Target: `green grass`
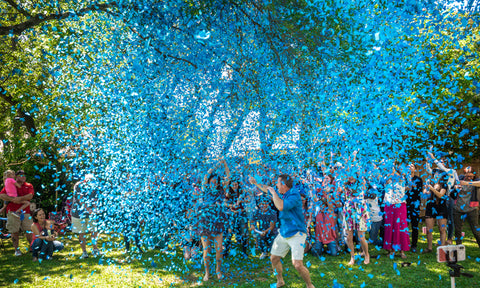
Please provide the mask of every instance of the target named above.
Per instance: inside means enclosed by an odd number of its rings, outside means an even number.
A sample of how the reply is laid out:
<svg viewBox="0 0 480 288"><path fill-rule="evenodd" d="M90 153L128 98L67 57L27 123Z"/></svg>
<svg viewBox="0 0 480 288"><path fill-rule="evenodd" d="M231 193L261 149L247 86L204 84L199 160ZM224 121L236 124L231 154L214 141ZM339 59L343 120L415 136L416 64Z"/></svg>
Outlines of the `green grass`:
<svg viewBox="0 0 480 288"><path fill-rule="evenodd" d="M211 280L205 284L199 281L203 275L203 267L196 267L193 262L184 262L179 248L172 253L164 253L157 250L150 251L142 255L134 254L124 254L121 248L122 242L104 235L99 241L105 252L104 256L97 258L79 259L81 251L77 240L69 234L60 239L65 245L65 250L55 254L53 260L33 263L30 255L25 253L27 245L25 238L21 238L21 245L24 255L20 257L14 257L10 240L4 240L5 251L0 250L0 287L253 287L269 287L275 280L268 259L260 260L252 255L247 259L241 259L230 256L224 263L223 268L226 279L222 281ZM371 264L348 267L349 255L345 254L336 257L326 256L323 260L308 255L304 261L309 267L313 282L318 287L332 287L335 279L346 287L360 287L364 282L366 287L403 287L450 287L450 282L447 265L436 262L435 254L416 254L407 252L407 260L397 258L393 259L387 258L384 250L376 250L372 245L369 250L372 256L380 255L379 259L372 258ZM480 279L480 251L468 227L464 243L469 258L461 264L465 267L465 271L475 275L473 279L462 277L456 279L457 287L479 287ZM303 282L291 264L288 254L284 262L284 277L288 287L305 287ZM426 240L424 235L420 235L419 249L426 249ZM408 267L400 267L404 261L413 263ZM434 234L434 239L438 239L438 232Z"/></svg>

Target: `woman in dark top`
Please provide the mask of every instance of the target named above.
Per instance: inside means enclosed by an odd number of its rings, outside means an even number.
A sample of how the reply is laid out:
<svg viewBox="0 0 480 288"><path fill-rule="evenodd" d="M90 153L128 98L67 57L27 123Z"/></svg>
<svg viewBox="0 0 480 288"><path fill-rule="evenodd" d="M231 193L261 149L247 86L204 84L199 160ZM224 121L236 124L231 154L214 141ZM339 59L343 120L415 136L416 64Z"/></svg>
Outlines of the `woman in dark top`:
<svg viewBox="0 0 480 288"><path fill-rule="evenodd" d="M203 279L204 281L208 281L210 276L210 254L212 241L214 243L216 255L216 271L218 279L222 279L223 275L221 271L223 240L223 234L225 227L226 216L225 211L226 206L225 199L225 191L224 187L228 187L229 185L230 172L225 160L221 160L218 164L222 163L224 165L226 174L226 180L222 183L220 177L215 174L212 174L216 169L218 165L214 168L210 169L204 178L203 190L197 203L198 223L197 227L201 239L203 250L203 257L205 268L205 275Z"/></svg>
<svg viewBox="0 0 480 288"><path fill-rule="evenodd" d="M446 237L447 213L447 194L446 196L448 176L446 173L442 173L434 177L438 179L434 185L428 184L426 188L427 192L430 196L427 202L425 213L427 230L427 248L424 253L432 252L432 245L433 237L432 233L434 225L436 218L439 229L440 235L441 245L445 245L446 241Z"/></svg>
<svg viewBox="0 0 480 288"><path fill-rule="evenodd" d="M415 164L410 164L411 178L408 188L406 192L407 196L407 216L412 228L411 239L411 251L415 253L417 249L418 235L418 229L420 217L420 211L421 201L420 197L422 192L423 186L423 180L419 176L415 175L416 169Z"/></svg>
<svg viewBox="0 0 480 288"><path fill-rule="evenodd" d="M224 256L227 257L228 256L231 244L231 239L235 234L235 239L240 242L242 247L242 251L245 256L247 255L248 243L248 229L247 225L248 221L244 206L240 198L243 193L243 190L240 185L240 182L238 176L231 179L230 184L228 191L226 195L227 209L228 220L227 222L225 242L224 246L225 246Z"/></svg>

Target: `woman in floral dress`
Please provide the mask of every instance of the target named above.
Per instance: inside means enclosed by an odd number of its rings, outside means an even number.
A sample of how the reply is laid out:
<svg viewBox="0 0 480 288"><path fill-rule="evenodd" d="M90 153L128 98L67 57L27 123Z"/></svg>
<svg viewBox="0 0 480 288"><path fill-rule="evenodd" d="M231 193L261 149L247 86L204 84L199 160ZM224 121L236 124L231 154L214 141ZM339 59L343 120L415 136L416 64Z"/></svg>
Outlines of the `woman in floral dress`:
<svg viewBox="0 0 480 288"><path fill-rule="evenodd" d="M359 183L359 181L353 177L349 177L347 182L342 189L344 204L343 214L344 212L344 226L346 231L347 241L347 245L349 249L351 257L349 265L353 265L355 262L355 255L353 239L354 231L357 231L363 253L364 253L364 264L370 264L370 256L368 250L368 244L365 237L365 232L368 231L369 219L369 215L364 197L365 184Z"/></svg>

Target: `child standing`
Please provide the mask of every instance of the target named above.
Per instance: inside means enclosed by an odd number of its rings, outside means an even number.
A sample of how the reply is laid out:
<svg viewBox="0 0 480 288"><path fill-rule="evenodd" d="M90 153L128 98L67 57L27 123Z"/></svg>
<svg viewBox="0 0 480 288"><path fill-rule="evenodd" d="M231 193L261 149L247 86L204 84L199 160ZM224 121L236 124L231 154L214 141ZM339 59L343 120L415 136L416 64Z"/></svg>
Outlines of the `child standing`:
<svg viewBox="0 0 480 288"><path fill-rule="evenodd" d="M6 170L3 175L6 194L11 197L18 197L17 188L19 188L22 186L14 180L15 174L16 173L12 170ZM20 203L24 205L22 205L22 206L14 212L13 213L14 216L21 218L22 221L24 216L22 212L24 209L30 205L30 201L24 201Z"/></svg>
<svg viewBox="0 0 480 288"><path fill-rule="evenodd" d="M383 218L381 210L379 204L379 199L377 189L374 187L372 187L365 197L366 199L371 217L371 227L369 233L369 243L378 246L383 246L383 235L380 235L380 231L383 223Z"/></svg>
<svg viewBox="0 0 480 288"><path fill-rule="evenodd" d="M278 231L276 226L277 218L276 212L272 209L267 201L261 201L259 205L259 209L250 228L251 230L255 231L257 235L256 240L260 249L262 253L260 259L266 258L268 251L270 251L274 239L277 235Z"/></svg>

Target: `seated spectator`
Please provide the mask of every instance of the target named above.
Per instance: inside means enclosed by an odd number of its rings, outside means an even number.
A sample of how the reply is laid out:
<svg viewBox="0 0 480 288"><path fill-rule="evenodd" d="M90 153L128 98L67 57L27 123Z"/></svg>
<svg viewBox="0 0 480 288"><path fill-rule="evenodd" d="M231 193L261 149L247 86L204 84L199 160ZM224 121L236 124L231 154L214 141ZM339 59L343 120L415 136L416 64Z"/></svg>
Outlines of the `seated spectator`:
<svg viewBox="0 0 480 288"><path fill-rule="evenodd" d="M276 228L277 218L276 212L271 208L268 201L262 201L259 205L259 209L256 214L252 223L251 230L255 231L256 238L257 244L260 249L262 253L259 259L263 259L267 257L267 253L270 251L273 241L278 233L277 226Z"/></svg>
<svg viewBox="0 0 480 288"><path fill-rule="evenodd" d="M51 260L53 253L61 250L64 248L63 244L55 240L57 236L58 236L53 227L54 221L46 220L46 216L44 210L40 208L34 211L32 215L33 220L33 224L31 226L31 231L33 232L33 236L31 246L33 261L37 261L38 259L42 259Z"/></svg>

